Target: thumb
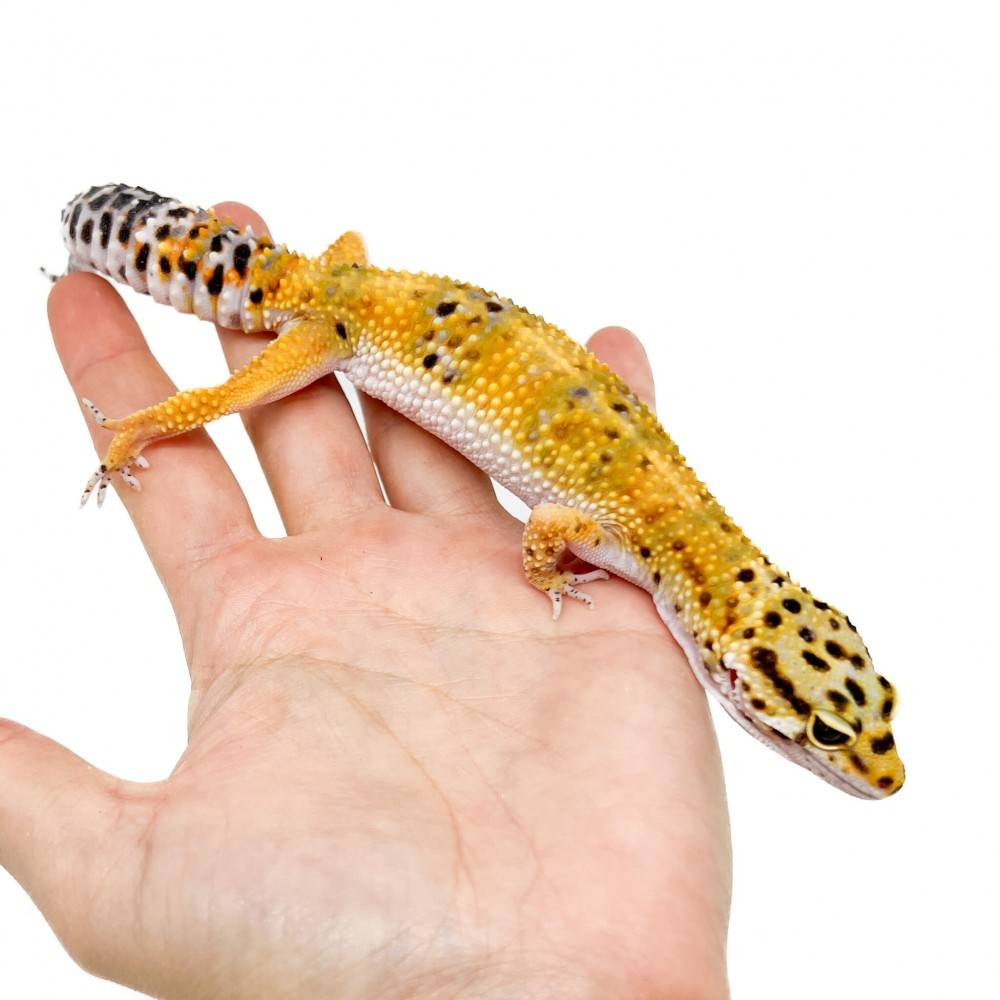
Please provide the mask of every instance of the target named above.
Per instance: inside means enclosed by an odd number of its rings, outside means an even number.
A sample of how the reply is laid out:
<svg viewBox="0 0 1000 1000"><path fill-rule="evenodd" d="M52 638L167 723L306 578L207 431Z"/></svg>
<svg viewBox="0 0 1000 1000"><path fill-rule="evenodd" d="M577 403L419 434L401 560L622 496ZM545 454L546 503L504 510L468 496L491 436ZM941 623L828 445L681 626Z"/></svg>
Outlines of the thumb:
<svg viewBox="0 0 1000 1000"><path fill-rule="evenodd" d="M12 721L0 719L0 863L26 889L74 958L91 949L81 935L94 934L95 903L105 912L128 869L128 845L135 845L134 822L143 808L143 796L123 794L128 785L93 767L58 743Z"/></svg>

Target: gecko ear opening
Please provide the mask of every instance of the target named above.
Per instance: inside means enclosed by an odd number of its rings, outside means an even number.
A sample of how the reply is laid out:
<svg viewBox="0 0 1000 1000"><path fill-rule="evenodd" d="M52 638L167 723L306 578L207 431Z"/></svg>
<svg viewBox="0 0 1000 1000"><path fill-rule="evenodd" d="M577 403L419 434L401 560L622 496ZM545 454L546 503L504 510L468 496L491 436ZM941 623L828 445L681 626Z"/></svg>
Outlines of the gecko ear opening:
<svg viewBox="0 0 1000 1000"><path fill-rule="evenodd" d="M824 750L835 750L852 746L856 739L856 734L851 727L849 722L836 714L825 710L814 710L806 729L807 736L814 745Z"/></svg>

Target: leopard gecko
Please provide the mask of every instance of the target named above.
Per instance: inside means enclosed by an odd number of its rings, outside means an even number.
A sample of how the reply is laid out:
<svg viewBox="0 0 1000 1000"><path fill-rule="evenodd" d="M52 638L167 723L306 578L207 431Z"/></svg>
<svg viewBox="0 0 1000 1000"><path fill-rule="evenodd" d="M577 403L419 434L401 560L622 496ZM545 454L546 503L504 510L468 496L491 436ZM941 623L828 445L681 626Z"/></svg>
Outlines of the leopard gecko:
<svg viewBox="0 0 1000 1000"><path fill-rule="evenodd" d="M121 419L109 419L90 401L83 401L98 424L114 434L104 460L85 488L83 504L96 489L100 505L113 472L137 490L145 446L243 409L278 399L334 371L436 435L510 490L532 509L523 534L523 563L528 582L548 596L556 619L565 597L592 604L580 587L614 573L649 591L665 625L684 651L697 678L741 726L767 745L844 791L862 798L884 798L900 789L905 776L890 727L896 696L891 683L874 669L867 649L849 617L794 582L748 539L695 475L656 418L619 377L559 329L495 293L444 277L372 267L360 236L348 231L316 258L303 256L209 212L136 187L108 183L76 196L63 211L62 228L71 270L98 271L183 312L248 332L274 331L276 336L252 361L216 387L184 391ZM560 565L569 554L598 568L573 574Z"/></svg>

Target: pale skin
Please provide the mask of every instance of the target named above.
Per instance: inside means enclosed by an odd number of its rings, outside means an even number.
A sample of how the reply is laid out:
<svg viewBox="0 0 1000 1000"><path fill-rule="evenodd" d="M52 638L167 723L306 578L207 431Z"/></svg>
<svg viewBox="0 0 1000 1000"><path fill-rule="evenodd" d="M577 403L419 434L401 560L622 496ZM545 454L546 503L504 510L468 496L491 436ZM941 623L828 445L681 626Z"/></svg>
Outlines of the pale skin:
<svg viewBox="0 0 1000 1000"><path fill-rule="evenodd" d="M724 953L730 878L728 827L718 753L702 690L643 592L619 580L589 584L594 610L569 601L558 623L521 569L521 525L497 504L488 478L453 451L380 404L366 401L371 453L336 382L327 380L243 417L275 497L289 537L261 538L236 479L204 431L150 447L143 492L121 495L164 584L181 629L191 677L188 746L169 779L149 784L128 783L93 769L66 749L12 722L0 721L0 861L32 896L74 959L93 972L159 997L186 1000L244 998L596 998L722 998L727 996ZM108 415L124 415L174 392L117 292L95 275L72 275L53 287L48 310L57 348L76 397L100 398ZM651 403L652 377L639 342L623 329L606 328L589 345ZM234 369L262 348L262 338L220 330L226 361ZM243 205L225 204L217 210L262 232L263 222ZM93 427L95 445L102 452L110 435Z"/></svg>

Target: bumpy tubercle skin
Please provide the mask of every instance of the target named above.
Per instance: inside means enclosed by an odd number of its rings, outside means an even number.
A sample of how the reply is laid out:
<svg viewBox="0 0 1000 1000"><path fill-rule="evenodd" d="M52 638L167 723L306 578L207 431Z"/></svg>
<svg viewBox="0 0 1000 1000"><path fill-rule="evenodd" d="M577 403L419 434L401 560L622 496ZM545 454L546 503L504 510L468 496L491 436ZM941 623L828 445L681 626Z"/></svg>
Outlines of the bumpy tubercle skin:
<svg viewBox="0 0 1000 1000"><path fill-rule="evenodd" d="M645 588L702 683L741 725L763 742L843 790L867 799L896 793L905 778L889 725L895 702L893 687L873 669L868 651L849 618L793 582L757 549L700 482L652 413L614 373L556 327L492 292L443 277L370 267L359 235L347 232L320 256L308 259L203 211L140 189L108 184L77 196L62 213L71 270L88 269L109 275L176 307L251 332L275 330L278 336L252 361L219 387L187 391L119 420L108 420L90 403L91 412L116 436L83 497L98 485L101 500L110 475L117 470L134 489L146 444L191 430L228 413L279 398L334 370L438 436L506 486L532 508L523 539L527 580L550 596L556 617L564 595L591 603L576 585L605 577L602 571L576 576L559 570L566 551Z"/></svg>

